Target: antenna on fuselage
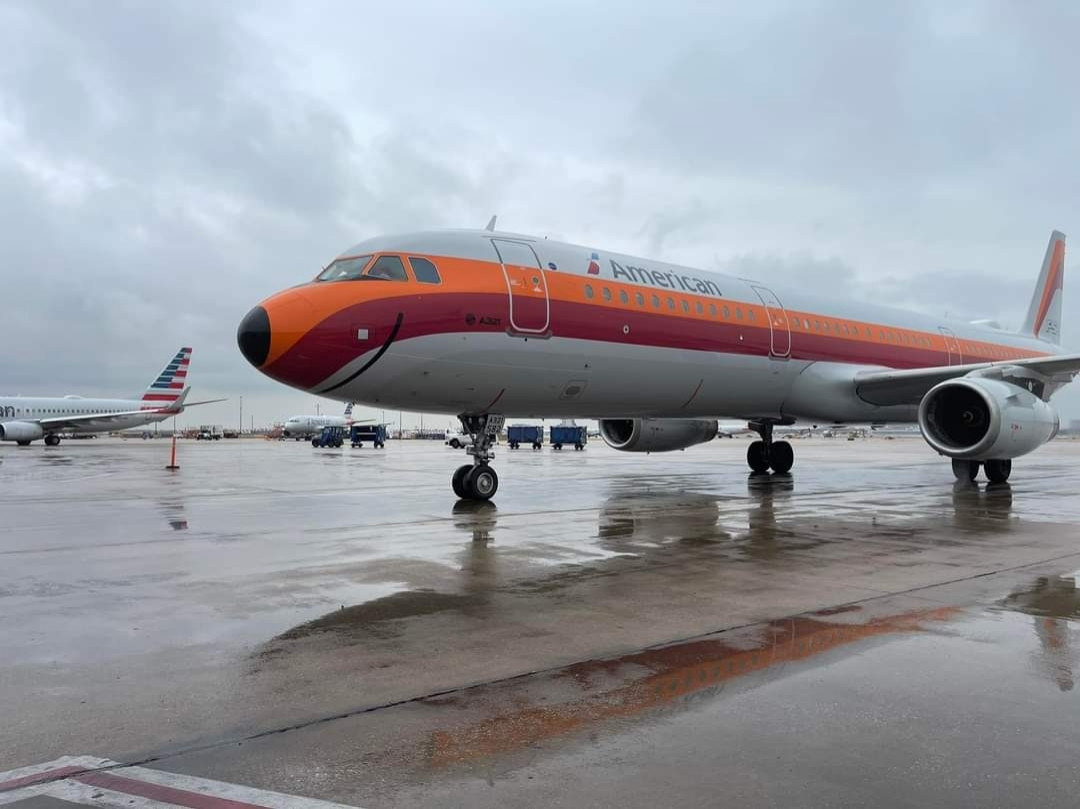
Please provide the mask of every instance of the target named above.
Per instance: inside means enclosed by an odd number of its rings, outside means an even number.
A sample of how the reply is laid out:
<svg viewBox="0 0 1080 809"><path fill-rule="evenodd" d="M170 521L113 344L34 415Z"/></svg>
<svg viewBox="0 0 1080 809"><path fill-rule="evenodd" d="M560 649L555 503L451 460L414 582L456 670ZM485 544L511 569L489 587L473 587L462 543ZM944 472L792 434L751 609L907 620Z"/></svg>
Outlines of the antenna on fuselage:
<svg viewBox="0 0 1080 809"><path fill-rule="evenodd" d="M495 226L497 217L497 215L492 215L484 230L493 232L495 230Z"/></svg>

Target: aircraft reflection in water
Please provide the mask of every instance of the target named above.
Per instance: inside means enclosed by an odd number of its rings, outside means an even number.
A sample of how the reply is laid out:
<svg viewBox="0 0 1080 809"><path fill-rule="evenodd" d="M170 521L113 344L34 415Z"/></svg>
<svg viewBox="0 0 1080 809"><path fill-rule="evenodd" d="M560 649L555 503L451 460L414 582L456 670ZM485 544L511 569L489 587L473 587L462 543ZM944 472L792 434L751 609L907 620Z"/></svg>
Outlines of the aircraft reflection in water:
<svg viewBox="0 0 1080 809"><path fill-rule="evenodd" d="M1063 693L1074 688L1074 671L1076 656L1071 644L1073 629L1070 619L1080 618L1080 594L1077 590L1075 577L1044 576L1038 578L1032 587L1012 593L999 604L1003 608L1032 616L1035 631L1039 641L1039 649L1035 654L1036 666L1053 681Z"/></svg>
<svg viewBox="0 0 1080 809"><path fill-rule="evenodd" d="M727 632L724 640L705 640L643 651L614 660L591 661L568 667L555 676L565 685L581 688L582 696L556 705L535 706L510 711L463 728L436 731L431 734L430 763L435 768L517 750L604 720L626 718L670 708L678 710L697 700L715 697L728 685L760 673L765 680L785 674L789 665L809 661L827 652L851 647L862 640L926 631L927 625L948 620L959 612L957 608L943 607L909 611L895 615L871 619L862 624L844 623L836 616L854 617L861 608L854 607L769 622L750 631ZM456 697L442 698L442 705L454 705ZM615 688L602 688L605 682L623 682ZM747 680L751 688L764 680Z"/></svg>

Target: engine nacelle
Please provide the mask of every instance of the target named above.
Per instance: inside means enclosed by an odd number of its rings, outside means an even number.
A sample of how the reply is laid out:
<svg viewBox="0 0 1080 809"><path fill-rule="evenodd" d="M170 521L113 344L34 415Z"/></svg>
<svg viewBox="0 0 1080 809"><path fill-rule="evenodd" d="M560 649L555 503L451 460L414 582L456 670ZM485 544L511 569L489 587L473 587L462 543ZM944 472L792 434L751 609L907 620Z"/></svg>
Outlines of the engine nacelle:
<svg viewBox="0 0 1080 809"><path fill-rule="evenodd" d="M924 439L939 453L954 458L975 460L1012 459L1031 452L1054 438L1059 430L1059 419L1055 410L1036 395L1016 385L999 380L980 377L963 377L939 383L925 395L919 406L918 421Z"/></svg>
<svg viewBox="0 0 1080 809"><path fill-rule="evenodd" d="M697 419L670 419L636 418L632 419L600 419L599 424L600 434L607 445L617 450L631 452L660 452L678 450L713 440L719 431L717 420Z"/></svg>
<svg viewBox="0 0 1080 809"><path fill-rule="evenodd" d="M5 441L32 441L40 439L44 437L44 431L40 424L31 422L11 421L0 424L0 440Z"/></svg>

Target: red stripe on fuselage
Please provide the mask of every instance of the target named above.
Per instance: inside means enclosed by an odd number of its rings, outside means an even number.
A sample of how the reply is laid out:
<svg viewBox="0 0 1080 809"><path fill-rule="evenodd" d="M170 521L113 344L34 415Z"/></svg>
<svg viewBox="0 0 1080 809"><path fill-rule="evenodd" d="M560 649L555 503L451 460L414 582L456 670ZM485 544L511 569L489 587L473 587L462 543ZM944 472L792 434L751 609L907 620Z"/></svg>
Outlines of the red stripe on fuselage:
<svg viewBox="0 0 1080 809"><path fill-rule="evenodd" d="M399 311L405 314L396 341L437 334L504 333L508 325L508 296L490 293L439 293L376 299L350 306L331 315L299 338L279 359L262 369L265 373L288 384L306 388L314 388L351 361L385 344ZM755 322L688 316L631 305L617 306L552 299L550 303L550 336L590 341L741 355L770 356L772 336L768 322L759 316ZM883 342L854 335L790 329L790 357L795 360L837 362L902 369L928 367L1007 358L1003 347L999 354L990 346L983 350L984 356L962 357L959 352L949 353L942 338L928 339L926 346L903 342L902 330L890 329L897 342ZM360 343L356 338L357 327L368 329L368 339ZM727 300L728 305L754 306Z"/></svg>

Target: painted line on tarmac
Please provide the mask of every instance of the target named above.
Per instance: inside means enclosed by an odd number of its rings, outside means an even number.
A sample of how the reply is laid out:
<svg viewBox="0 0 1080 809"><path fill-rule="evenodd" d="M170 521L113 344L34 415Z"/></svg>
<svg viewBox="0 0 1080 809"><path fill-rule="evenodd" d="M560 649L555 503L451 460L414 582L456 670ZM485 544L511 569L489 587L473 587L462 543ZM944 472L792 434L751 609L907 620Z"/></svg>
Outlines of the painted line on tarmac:
<svg viewBox="0 0 1080 809"><path fill-rule="evenodd" d="M0 805L13 805L36 796L46 796L83 805L132 809L173 809L178 806L187 809L357 809L338 803L290 795L208 779L123 764L106 759L85 756L65 758L0 774Z"/></svg>

